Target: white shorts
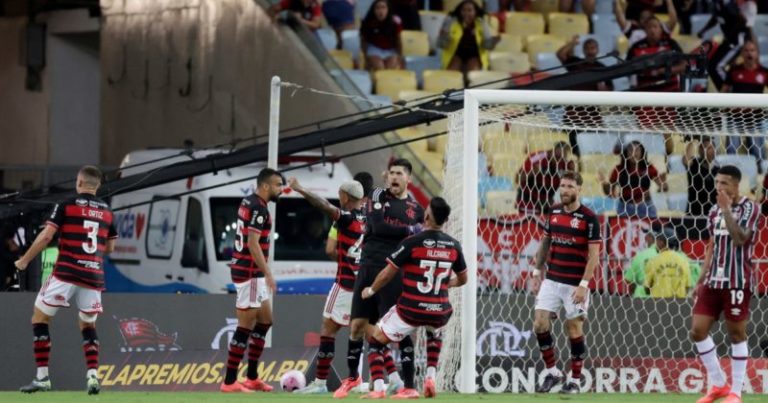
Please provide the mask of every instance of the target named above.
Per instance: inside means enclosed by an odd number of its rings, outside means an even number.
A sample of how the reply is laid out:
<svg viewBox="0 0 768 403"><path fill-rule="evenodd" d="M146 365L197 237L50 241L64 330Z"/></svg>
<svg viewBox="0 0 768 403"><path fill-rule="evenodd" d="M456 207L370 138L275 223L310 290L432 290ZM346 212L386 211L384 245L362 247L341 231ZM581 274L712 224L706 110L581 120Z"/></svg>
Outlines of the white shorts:
<svg viewBox="0 0 768 403"><path fill-rule="evenodd" d="M103 312L101 300L101 291L76 285L62 281L51 274L40 290L35 301L35 306L46 315L50 316L54 316L57 312L59 308L67 308L70 306L69 301L72 297L76 297L77 308L83 313L89 315L97 314Z"/></svg>
<svg viewBox="0 0 768 403"><path fill-rule="evenodd" d="M244 282L234 284L237 292L236 308L242 310L261 307L263 301L269 300L271 296L269 288L267 286L265 278L261 277L262 278L253 278Z"/></svg>
<svg viewBox="0 0 768 403"><path fill-rule="evenodd" d="M542 310L552 312L556 314L564 307L566 314L566 319L573 319L581 317L586 318L591 293L587 292L585 302L578 304L573 303L573 295L577 287L572 285L565 284L546 279L542 283L535 302L535 310Z"/></svg>
<svg viewBox="0 0 768 403"><path fill-rule="evenodd" d="M330 290L326 300L323 317L331 320L338 325L343 326L349 326L353 292L342 289L337 283L334 283Z"/></svg>
<svg viewBox="0 0 768 403"><path fill-rule="evenodd" d="M396 306L392 306L388 312L380 319L377 325L391 342L399 342L411 334L419 327L410 325L400 317L397 311ZM428 330L439 334L441 328L436 328L429 326L423 326Z"/></svg>

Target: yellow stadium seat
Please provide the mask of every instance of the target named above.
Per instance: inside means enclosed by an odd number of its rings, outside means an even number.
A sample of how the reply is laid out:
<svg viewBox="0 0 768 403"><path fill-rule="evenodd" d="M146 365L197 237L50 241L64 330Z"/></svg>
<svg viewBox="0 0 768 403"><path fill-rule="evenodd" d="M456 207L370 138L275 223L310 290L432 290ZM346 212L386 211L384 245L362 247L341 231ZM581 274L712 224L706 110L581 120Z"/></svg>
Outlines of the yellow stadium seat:
<svg viewBox="0 0 768 403"><path fill-rule="evenodd" d="M668 171L667 167L666 156L662 155L648 155L647 158L649 164L653 165L659 173L665 173Z"/></svg>
<svg viewBox="0 0 768 403"><path fill-rule="evenodd" d="M628 40L625 35L618 35L616 41L616 48L620 55L626 55L627 52L629 48L629 44Z"/></svg>
<svg viewBox="0 0 768 403"><path fill-rule="evenodd" d="M523 52L523 38L518 35L509 34L505 33L500 35L500 41L496 45L494 49L495 51L516 52Z"/></svg>
<svg viewBox="0 0 768 403"><path fill-rule="evenodd" d="M529 134L541 133L542 132L547 132L546 126L553 124L548 116L542 113L543 114L526 114L519 118L511 121L509 127L510 132L526 139Z"/></svg>
<svg viewBox="0 0 768 403"><path fill-rule="evenodd" d="M536 62L536 56L540 53L554 53L564 45L565 41L558 36L547 34L528 35L526 42L526 48L532 64Z"/></svg>
<svg viewBox="0 0 768 403"><path fill-rule="evenodd" d="M668 187L672 193L683 193L687 192L688 186L687 178L687 174L683 173L679 173L677 174L667 174L666 180Z"/></svg>
<svg viewBox="0 0 768 403"><path fill-rule="evenodd" d="M519 166L526 157L526 141L524 136L516 136L508 132L499 131L501 132L490 132L484 135L482 145L484 152L489 155L504 154L515 155L519 163L515 162L516 166ZM516 169L514 173L516 174Z"/></svg>
<svg viewBox="0 0 768 403"><path fill-rule="evenodd" d="M422 161L426 167L438 181L442 181L443 173L444 170L443 153L431 152L423 152L419 154Z"/></svg>
<svg viewBox="0 0 768 403"><path fill-rule="evenodd" d="M511 215L516 213L515 203L516 193L515 191L490 191L486 193L486 207L487 213L493 216Z"/></svg>
<svg viewBox="0 0 768 403"><path fill-rule="evenodd" d="M444 0L443 3L443 9L446 13L450 13L454 11L458 5L464 1L465 0ZM476 4L482 8L483 7L482 0L474 0Z"/></svg>
<svg viewBox="0 0 768 403"><path fill-rule="evenodd" d="M509 34L518 35L524 38L529 35L542 34L545 32L545 22L544 17L541 13L529 12L506 12L505 33Z"/></svg>
<svg viewBox="0 0 768 403"><path fill-rule="evenodd" d="M418 90L404 90L399 92L398 97L400 100L407 101L421 100L423 98L429 98L438 96L440 95L433 92Z"/></svg>
<svg viewBox="0 0 768 403"><path fill-rule="evenodd" d="M341 50L333 49L328 51L331 56L342 69L354 69L354 64L353 55L347 50Z"/></svg>
<svg viewBox="0 0 768 403"><path fill-rule="evenodd" d="M525 154L518 152L511 152L493 153L492 155L490 150L485 155L491 154L491 165L495 176L504 176L513 179L522 165L525 159ZM506 150L507 147L501 147L507 151L511 151L513 150Z"/></svg>
<svg viewBox="0 0 768 403"><path fill-rule="evenodd" d="M589 34L589 22L587 16L584 14L552 12L548 16L548 20L549 34L557 36L567 41L568 41L575 35L584 35Z"/></svg>
<svg viewBox="0 0 768 403"><path fill-rule="evenodd" d="M495 15L490 14L485 16L491 30L492 35L495 36L499 35L500 29L500 22L497 16Z"/></svg>
<svg viewBox="0 0 768 403"><path fill-rule="evenodd" d="M540 132L538 133L531 133L527 136L528 148L527 147L528 153L539 151L552 149L555 143L562 141L568 142L569 140L568 134L560 132Z"/></svg>
<svg viewBox="0 0 768 403"><path fill-rule="evenodd" d="M674 151L674 154L679 155L684 155L685 153L686 148L686 144L685 140L683 136L679 134L672 134L672 139Z"/></svg>
<svg viewBox="0 0 768 403"><path fill-rule="evenodd" d="M400 35L402 46L402 51L404 56L428 56L430 51L429 38L427 32L408 30L403 30Z"/></svg>
<svg viewBox="0 0 768 403"><path fill-rule="evenodd" d="M494 52L496 51L490 53L490 70L495 71L499 71L507 73L521 73L528 72L531 68L531 64L528 56L526 53L506 52Z"/></svg>
<svg viewBox="0 0 768 403"><path fill-rule="evenodd" d="M415 72L406 70L379 70L374 72L375 94L389 96L394 101L399 100L399 92L405 90L417 90L417 82Z"/></svg>
<svg viewBox="0 0 768 403"><path fill-rule="evenodd" d="M669 15L667 14L655 14L655 17L659 19L663 24L666 24L669 20ZM673 35L678 35L680 31L680 22L678 20L678 22L671 33Z"/></svg>
<svg viewBox="0 0 768 403"><path fill-rule="evenodd" d="M439 93L451 89L460 89L464 88L464 82L463 75L460 71L442 70L425 70L423 73L424 84L423 82L424 91Z"/></svg>
<svg viewBox="0 0 768 403"><path fill-rule="evenodd" d="M408 140L422 137L426 135L422 125L418 125L396 130L396 134L403 140ZM406 143L412 150L417 153L422 153L427 151L428 147L428 143L426 139Z"/></svg>
<svg viewBox="0 0 768 403"><path fill-rule="evenodd" d="M510 77L509 73L496 71L477 70L468 72L469 86L471 87L478 86L482 86L482 88L491 89L498 89L505 88L510 85L508 80Z"/></svg>
<svg viewBox="0 0 768 403"><path fill-rule="evenodd" d="M606 194L603 192L602 185L598 179L596 173L582 173L583 184L581 190L581 196L586 197L602 197Z"/></svg>
<svg viewBox="0 0 768 403"><path fill-rule="evenodd" d="M619 163L619 155L590 154L580 156L581 172L583 174L596 174L602 171L608 180L612 171Z"/></svg>
<svg viewBox="0 0 768 403"><path fill-rule="evenodd" d="M701 45L702 41L701 39L695 36L689 35L680 35L672 37L678 42L684 53L691 53Z"/></svg>
<svg viewBox="0 0 768 403"><path fill-rule="evenodd" d="M559 0L538 0L530 2L530 11L540 13L545 15L559 11Z"/></svg>

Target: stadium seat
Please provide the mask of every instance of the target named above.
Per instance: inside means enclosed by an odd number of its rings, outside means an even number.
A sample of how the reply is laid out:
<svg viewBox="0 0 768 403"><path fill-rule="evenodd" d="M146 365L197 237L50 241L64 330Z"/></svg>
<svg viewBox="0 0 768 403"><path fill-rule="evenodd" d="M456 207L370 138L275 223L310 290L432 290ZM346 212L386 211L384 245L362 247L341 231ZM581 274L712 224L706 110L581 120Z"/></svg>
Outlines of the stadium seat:
<svg viewBox="0 0 768 403"><path fill-rule="evenodd" d="M493 175L498 176L506 177L513 179L524 161L525 156L520 152L514 153L504 152L502 153L497 153L491 154L491 165L493 169Z"/></svg>
<svg viewBox="0 0 768 403"><path fill-rule="evenodd" d="M554 53L566 43L562 39L556 36L547 34L537 34L528 36L526 40L526 49L529 55L532 65L536 60L536 55L540 53Z"/></svg>
<svg viewBox="0 0 768 403"><path fill-rule="evenodd" d="M512 191L491 191L486 193L486 210L490 215L495 216L511 215L516 213L515 204L516 192Z"/></svg>
<svg viewBox="0 0 768 403"><path fill-rule="evenodd" d="M426 70L438 70L442 68L440 58L437 56L406 56L405 59L407 69L416 73L417 79L420 85L423 81L423 72Z"/></svg>
<svg viewBox="0 0 768 403"><path fill-rule="evenodd" d="M423 87L424 91L439 93L448 90L458 90L464 88L464 80L463 75L460 71L442 70L425 70L423 73Z"/></svg>
<svg viewBox="0 0 768 403"><path fill-rule="evenodd" d="M688 187L687 174L685 173L668 173L666 180L668 186L671 192L687 192Z"/></svg>
<svg viewBox="0 0 768 403"><path fill-rule="evenodd" d="M621 55L626 55L629 49L629 43L627 38L623 35L616 37L616 49L619 53Z"/></svg>
<svg viewBox="0 0 768 403"><path fill-rule="evenodd" d="M502 130L503 131L490 131L484 134L482 138L483 142L482 145L484 152L490 156L497 154L508 153L516 155L518 159L523 160L526 156L525 151L527 147L526 139L522 136L516 136ZM492 157L490 162L493 162Z"/></svg>
<svg viewBox="0 0 768 403"><path fill-rule="evenodd" d="M419 155L422 162L427 168L432 175L439 181L442 181L444 168L443 159L443 153L428 152L424 152Z"/></svg>
<svg viewBox="0 0 768 403"><path fill-rule="evenodd" d="M669 14L657 13L655 14L654 14L662 23L666 24L669 20ZM671 33L674 36L679 35L680 29L681 24L678 22L675 26ZM694 33L695 35L695 30Z"/></svg>
<svg viewBox="0 0 768 403"><path fill-rule="evenodd" d="M469 87L481 86L486 89L502 89L508 87L510 75L504 72L492 71L479 70L477 71L472 71L468 72Z"/></svg>
<svg viewBox="0 0 768 403"><path fill-rule="evenodd" d="M604 36L611 38L615 38L619 36L623 36L623 32L612 12L610 13L596 13L592 15L592 19L594 30L594 34Z"/></svg>
<svg viewBox="0 0 768 403"><path fill-rule="evenodd" d="M683 174L687 172L687 170L682 161L683 156L679 155L669 155L668 160L669 174Z"/></svg>
<svg viewBox="0 0 768 403"><path fill-rule="evenodd" d="M528 72L531 68L530 59L526 53L504 52L496 52L494 51L490 53L490 70L495 71L499 71L507 73L523 73Z"/></svg>
<svg viewBox="0 0 768 403"><path fill-rule="evenodd" d="M316 30L316 34L319 39L324 47L329 50L336 48L337 40L335 32L329 28L321 28Z"/></svg>
<svg viewBox="0 0 768 403"><path fill-rule="evenodd" d="M672 134L671 139L672 137L673 147L673 154L682 155L685 153L686 146L685 137L679 134Z"/></svg>
<svg viewBox="0 0 768 403"><path fill-rule="evenodd" d="M518 35L525 38L529 35L538 34L543 34L545 31L545 24L544 17L541 13L525 12L506 12L505 29L505 33L509 34Z"/></svg>
<svg viewBox="0 0 768 403"><path fill-rule="evenodd" d="M688 196L687 192L679 192L678 189L671 189L676 193L669 193L667 196L667 206L669 210L676 211L687 212Z"/></svg>
<svg viewBox="0 0 768 403"><path fill-rule="evenodd" d="M427 33L422 31L402 30L400 35L402 46L402 51L404 56L428 56L430 52L429 38Z"/></svg>
<svg viewBox="0 0 768 403"><path fill-rule="evenodd" d="M602 189L602 185L598 179L596 173L582 173L583 183L581 191L581 195L585 197L591 197L596 198L605 196L605 195Z"/></svg>
<svg viewBox="0 0 768 403"><path fill-rule="evenodd" d="M496 191L513 191L513 183L509 178L496 176L486 176L480 178L478 182L478 194L480 198L480 204L484 207L487 201L486 196L487 192Z"/></svg>
<svg viewBox="0 0 768 403"><path fill-rule="evenodd" d="M589 20L585 14L567 13L553 12L548 15L548 20L549 34L557 36L566 41L569 41L575 35L585 35L589 33Z"/></svg>
<svg viewBox="0 0 768 403"><path fill-rule="evenodd" d="M340 67L345 70L349 70L354 69L354 61L351 53L347 50L343 50L330 49L328 51L331 56Z"/></svg>
<svg viewBox="0 0 768 403"><path fill-rule="evenodd" d="M616 210L616 200L612 198L605 196L598 196L594 197L582 197L582 203L589 208L594 212L599 215Z"/></svg>
<svg viewBox="0 0 768 403"><path fill-rule="evenodd" d="M418 90L403 90L405 91L400 91L398 95L398 99L404 101L409 101L420 100L424 98L428 98L440 96L440 95L433 92Z"/></svg>
<svg viewBox="0 0 768 403"><path fill-rule="evenodd" d="M660 174L668 172L666 157L665 155L653 154L648 154L647 159L649 164L653 165Z"/></svg>
<svg viewBox="0 0 768 403"><path fill-rule="evenodd" d="M433 11L420 10L419 13L422 29L422 31L428 33L430 48L433 49L437 49L437 41L442 26L446 17L444 13Z"/></svg>
<svg viewBox="0 0 768 403"><path fill-rule="evenodd" d="M412 71L404 70L381 70L374 72L375 94L388 96L397 102L400 91L407 90L416 90L417 88L416 74Z"/></svg>
<svg viewBox="0 0 768 403"><path fill-rule="evenodd" d="M355 5L355 11L358 18L361 22L363 20L375 0L356 0Z"/></svg>
<svg viewBox="0 0 768 403"><path fill-rule="evenodd" d="M612 154L615 145L619 138L619 134L609 133L579 133L577 136L577 142L581 155L592 154Z"/></svg>
<svg viewBox="0 0 768 403"><path fill-rule="evenodd" d="M624 135L622 139L622 146L626 145L633 141L638 141L643 145L648 155L656 154L665 155L666 153L665 141L663 135L659 134L637 133L630 133Z"/></svg>
<svg viewBox="0 0 768 403"><path fill-rule="evenodd" d="M409 140L422 137L426 135L423 125L418 125L396 130L396 134L403 140ZM426 152L428 147L427 139L422 139L424 140L419 140L408 143L409 148L419 155Z"/></svg>
<svg viewBox="0 0 768 403"><path fill-rule="evenodd" d="M528 145L527 152L529 154L534 152L553 149L555 143L563 141L568 142L569 138L567 133L544 131L546 132L532 133L528 133L527 140Z"/></svg>
<svg viewBox="0 0 768 403"><path fill-rule="evenodd" d="M530 2L530 11L540 13L546 16L548 14L557 12L559 9L559 0L538 0Z"/></svg>
<svg viewBox="0 0 768 403"><path fill-rule="evenodd" d="M684 53L691 53L695 50L701 45L702 41L698 37L691 35L679 35L672 38L678 42Z"/></svg>
<svg viewBox="0 0 768 403"><path fill-rule="evenodd" d="M691 31L694 35L700 31L707 23L712 15L709 14L694 14L690 16L691 27ZM718 23L718 25L706 32L703 39L712 39L718 35L723 35Z"/></svg>
<svg viewBox="0 0 768 403"><path fill-rule="evenodd" d="M352 29L343 31L342 32L343 48L351 53L354 59L358 58L361 53L361 49L359 33L358 29Z"/></svg>
<svg viewBox="0 0 768 403"><path fill-rule="evenodd" d="M568 73L567 72L566 68L563 67L561 62L555 53L540 53L536 55L535 65L537 70L544 71L550 74L555 75Z"/></svg>
<svg viewBox="0 0 768 403"><path fill-rule="evenodd" d="M580 158L581 172L583 174L590 174L588 173L596 174L601 171L605 174L606 178L608 178L613 169L619 164L619 156L611 154L610 155L588 154L586 155L582 154Z"/></svg>
<svg viewBox="0 0 768 403"><path fill-rule="evenodd" d="M736 165L741 171L743 180L742 181L742 185L747 183L750 189L756 185L756 177L758 173L757 168L757 163L755 157L751 155L741 155L725 154L716 156L716 161L720 166L729 165Z"/></svg>
<svg viewBox="0 0 768 403"><path fill-rule="evenodd" d="M523 52L523 38L518 35L504 33L500 35L500 40L494 48L495 51L512 52Z"/></svg>
<svg viewBox="0 0 768 403"><path fill-rule="evenodd" d="M754 33L758 36L768 36L768 14L758 14L755 19L755 22L753 28Z"/></svg>
<svg viewBox="0 0 768 403"><path fill-rule="evenodd" d="M373 90L373 83L369 72L364 70L345 70L344 72L360 90L362 92L365 94L371 94Z"/></svg>

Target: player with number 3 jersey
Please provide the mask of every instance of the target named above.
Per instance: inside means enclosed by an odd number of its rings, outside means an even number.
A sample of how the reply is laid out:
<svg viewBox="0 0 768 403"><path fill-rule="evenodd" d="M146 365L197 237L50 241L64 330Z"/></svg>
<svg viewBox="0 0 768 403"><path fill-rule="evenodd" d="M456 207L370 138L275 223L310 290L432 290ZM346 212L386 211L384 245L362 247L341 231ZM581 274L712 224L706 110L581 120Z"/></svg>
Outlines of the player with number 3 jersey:
<svg viewBox="0 0 768 403"><path fill-rule="evenodd" d="M324 310L319 351L317 355L316 380L296 392L305 394L328 393L326 382L335 353L335 336L342 327L349 326L353 290L356 276L360 263L360 253L366 231L366 213L362 210L363 200L367 194L362 184L354 180L345 182L338 189L340 209L321 197L302 187L296 178L290 178L288 183L291 188L300 194L313 206L317 208L333 219L337 234L337 270L336 279L328 295Z"/></svg>
<svg viewBox="0 0 768 403"><path fill-rule="evenodd" d="M258 378L258 362L263 352L266 336L272 325L271 295L276 291L276 285L268 264L269 249L272 221L268 208L268 202L276 202L282 192L283 179L280 173L270 168L265 168L258 173L256 191L243 199L238 209L233 257L230 264L231 274L236 290L236 312L238 320L238 326L230 342L224 382L220 386L221 391L227 393L236 392L271 391L272 387ZM247 349L248 353L247 379L242 383L237 381L238 369Z"/></svg>
<svg viewBox="0 0 768 403"><path fill-rule="evenodd" d="M691 336L696 345L699 356L706 369L711 387L707 394L696 402L700 403L710 403L723 397L725 403L742 403L741 394L746 374L749 351L746 332L749 316L749 306L754 283L752 258L755 238L760 218L760 210L756 203L739 194L741 172L736 166L722 166L715 177L715 188L717 192L717 205L713 206L709 215L709 225L710 239L705 251L704 267L706 271L695 290ZM725 319L725 324L731 340L731 385L729 385L720 364L716 346L709 333L713 324L720 319L721 313Z"/></svg>
<svg viewBox="0 0 768 403"><path fill-rule="evenodd" d="M34 353L37 366L37 375L31 383L21 388L24 394L51 390L51 383L48 372L48 363L51 347L49 324L59 309L69 307L69 300L75 298L79 311L79 323L83 339L83 349L87 364L86 387L88 394L97 394L101 390L97 375L99 346L95 325L98 314L102 312L101 293L105 288L104 277L104 256L113 250L117 236L113 222L113 216L108 204L95 195L103 179L101 171L95 166L83 166L78 173L76 184L77 196L55 206L44 228L24 255L14 263L17 269L25 270L30 262L46 247L56 233L60 233L58 257L52 274L41 288L36 299L32 318Z"/></svg>

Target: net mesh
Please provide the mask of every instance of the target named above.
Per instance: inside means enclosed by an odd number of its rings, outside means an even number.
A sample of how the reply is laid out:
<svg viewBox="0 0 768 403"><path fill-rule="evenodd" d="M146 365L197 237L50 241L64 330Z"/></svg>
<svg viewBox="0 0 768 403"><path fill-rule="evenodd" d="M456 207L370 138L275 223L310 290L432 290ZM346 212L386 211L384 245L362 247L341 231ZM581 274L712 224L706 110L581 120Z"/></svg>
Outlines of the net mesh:
<svg viewBox="0 0 768 403"><path fill-rule="evenodd" d="M461 240L463 231L477 232L478 244L477 340L461 340L461 290L450 291L455 312L445 332L438 383L442 390L458 390L460 365L475 365L478 390L490 392L533 392L544 368L532 328L534 299L527 286L542 232L545 207L558 201L556 176L563 170L574 169L583 174L582 202L599 215L603 242L585 331L589 354L582 377L582 389L600 392L703 392L707 379L688 334L693 298L647 298L645 285L646 243L646 230L668 226L676 232L678 250L691 262L690 286L701 273L705 245L709 238L706 215L714 201L714 166L735 165L742 170L741 194L759 202L763 199L766 108L633 107L620 106L522 105L482 105L478 133L481 146L478 170L479 219L476 228L461 228L464 154L465 137L462 111L450 116L443 194L454 209L447 232ZM768 343L768 297L768 233L761 224L754 244L755 288L749 331L750 362L746 392L768 393ZM569 347L561 319L552 321L559 369L569 372ZM727 357L730 350L723 327L716 325L712 332L721 357ZM461 363L461 345L465 342L476 342L476 363ZM573 152L555 153L557 143L568 144ZM632 175L629 168L640 165L644 168Z"/></svg>

